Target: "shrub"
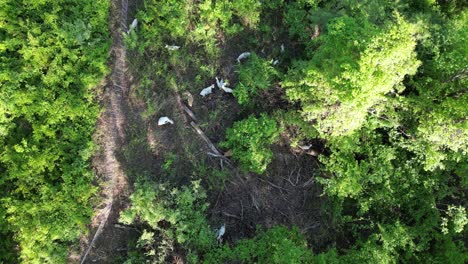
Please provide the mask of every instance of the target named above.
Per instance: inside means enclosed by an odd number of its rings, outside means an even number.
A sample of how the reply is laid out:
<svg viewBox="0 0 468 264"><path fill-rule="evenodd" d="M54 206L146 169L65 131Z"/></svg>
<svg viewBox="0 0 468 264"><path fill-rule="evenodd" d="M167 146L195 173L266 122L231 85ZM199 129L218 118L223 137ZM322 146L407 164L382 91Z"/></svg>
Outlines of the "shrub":
<svg viewBox="0 0 468 264"><path fill-rule="evenodd" d="M232 249L227 245L212 251L204 256L204 263L210 264L213 263L229 263L239 261L243 263L288 263L292 264L307 263L312 263L312 252L307 246L306 241L297 228L289 229L283 226L276 226L266 231L261 231L253 238L240 240Z"/></svg>
<svg viewBox="0 0 468 264"><path fill-rule="evenodd" d="M261 3L257 0L235 0L233 1L232 2L232 8L234 12L241 20L244 25L252 28L256 27L260 20Z"/></svg>
<svg viewBox="0 0 468 264"><path fill-rule="evenodd" d="M137 248L142 249L146 254L146 259L155 261L164 262L166 255L167 249L174 247L176 243L182 245L187 249L202 254L209 251L214 244L215 240L215 234L210 228L204 215L208 205L205 202L206 194L199 181L194 181L188 186L184 186L179 189L169 189L163 184L154 184L147 182L137 182L135 186L135 191L130 198L132 204L130 208L121 213L120 221L126 224L132 224L138 219L140 223L146 224L149 228L144 231L137 244ZM159 235L159 239L154 239L155 235Z"/></svg>
<svg viewBox="0 0 468 264"><path fill-rule="evenodd" d="M241 64L238 69L239 78L239 82L236 86L233 93L237 99L240 105L247 106L254 106L256 99L260 92L267 89L271 87L275 78L278 74L278 73L270 61L259 57L255 54L253 52L250 57Z"/></svg>
<svg viewBox="0 0 468 264"><path fill-rule="evenodd" d="M239 161L242 168L246 170L261 174L266 170L267 165L271 162L273 154L269 147L273 143L276 141L280 133L280 130L277 125L275 120L263 114L258 118L251 116L244 120L234 123L232 128L228 129L227 134L226 141L222 142L221 146L232 150L233 158Z"/></svg>

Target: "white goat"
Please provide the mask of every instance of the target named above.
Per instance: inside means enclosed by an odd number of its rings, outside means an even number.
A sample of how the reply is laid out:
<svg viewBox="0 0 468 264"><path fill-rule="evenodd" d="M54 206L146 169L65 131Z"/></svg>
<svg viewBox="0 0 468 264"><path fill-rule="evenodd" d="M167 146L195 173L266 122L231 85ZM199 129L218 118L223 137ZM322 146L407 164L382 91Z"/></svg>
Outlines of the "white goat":
<svg viewBox="0 0 468 264"><path fill-rule="evenodd" d="M234 91L230 88L225 86L227 85L225 84L223 79L219 80L217 76L215 79L216 79L216 83L219 89L222 89L224 92L231 93Z"/></svg>
<svg viewBox="0 0 468 264"><path fill-rule="evenodd" d="M165 116L166 117L163 117L159 118L158 122L158 126L160 126L168 124L174 124L173 120L172 120L169 118Z"/></svg>
<svg viewBox="0 0 468 264"><path fill-rule="evenodd" d="M204 97L212 93L212 89L213 89L215 85L213 84L203 89L200 93L200 95Z"/></svg>
<svg viewBox="0 0 468 264"><path fill-rule="evenodd" d="M298 147L303 150L308 150L313 146L310 144L308 145L299 145Z"/></svg>
<svg viewBox="0 0 468 264"><path fill-rule="evenodd" d="M172 45L167 45L166 43L165 48L168 49L169 51L173 51L181 49L180 48L180 46Z"/></svg>
<svg viewBox="0 0 468 264"><path fill-rule="evenodd" d="M240 60L247 58L252 54L249 52L244 52L240 54L237 59L237 62L240 63Z"/></svg>
<svg viewBox="0 0 468 264"><path fill-rule="evenodd" d="M137 27L138 23L138 20L136 18L132 21L131 25L130 25L128 30L127 33L128 34Z"/></svg>
<svg viewBox="0 0 468 264"><path fill-rule="evenodd" d="M218 243L220 241L225 233L225 224L223 224L217 231L216 235Z"/></svg>

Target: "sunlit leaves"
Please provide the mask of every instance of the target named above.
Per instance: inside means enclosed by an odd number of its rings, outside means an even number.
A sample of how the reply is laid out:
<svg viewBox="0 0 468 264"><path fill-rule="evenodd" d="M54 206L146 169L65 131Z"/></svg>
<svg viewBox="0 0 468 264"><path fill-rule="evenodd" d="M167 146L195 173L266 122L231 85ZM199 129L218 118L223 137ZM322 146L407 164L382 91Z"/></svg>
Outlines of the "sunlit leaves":
<svg viewBox="0 0 468 264"><path fill-rule="evenodd" d="M419 65L414 52L416 42L413 36L415 30L414 26L397 17L395 23L391 23L382 29L364 20L357 20L350 17L341 17L331 21L328 26L328 33L318 39L320 46L310 61L297 62L282 85L287 88L287 94L290 100L302 102L304 119L318 123L317 128L324 137L350 134L365 123L370 109L386 102L388 94L402 91L401 83L406 75L414 74Z"/></svg>
<svg viewBox="0 0 468 264"><path fill-rule="evenodd" d="M246 170L261 174L266 170L267 166L271 161L273 157L273 153L270 149L270 145L274 143L278 137L280 132L275 120L263 114L258 118L251 116L246 119L234 123L233 127L227 130L226 141L221 143L221 146L228 148L232 151L233 158L239 161L242 167Z"/></svg>
<svg viewBox="0 0 468 264"><path fill-rule="evenodd" d="M215 250L204 256L204 263L208 264L237 262L246 263L270 263L274 264L287 263L301 264L312 263L312 251L307 247L307 243L297 228L289 229L282 226L275 226L265 231L261 231L253 238L240 240L232 249L226 245Z"/></svg>
<svg viewBox="0 0 468 264"><path fill-rule="evenodd" d="M255 54L251 54L247 60L240 65L238 69L239 81L234 90L233 94L237 99L240 105L247 107L252 107L257 100L264 100L264 98L260 99L257 98L261 92L266 90L272 86L274 80L278 75L277 70L273 67L272 62L259 57Z"/></svg>
<svg viewBox="0 0 468 264"><path fill-rule="evenodd" d="M84 229L91 213L90 198L96 191L91 185L92 176L87 163L93 148L91 141L98 109L92 88L107 71L106 62L109 47L107 21L109 3L105 1L62 1L3 1L0 10L0 47L0 86L0 142L4 143L0 151L0 189L2 193L0 199L1 210L5 210L7 216L0 221L6 220L21 250L21 258L24 263L62 263L67 259L67 243L75 240Z"/></svg>

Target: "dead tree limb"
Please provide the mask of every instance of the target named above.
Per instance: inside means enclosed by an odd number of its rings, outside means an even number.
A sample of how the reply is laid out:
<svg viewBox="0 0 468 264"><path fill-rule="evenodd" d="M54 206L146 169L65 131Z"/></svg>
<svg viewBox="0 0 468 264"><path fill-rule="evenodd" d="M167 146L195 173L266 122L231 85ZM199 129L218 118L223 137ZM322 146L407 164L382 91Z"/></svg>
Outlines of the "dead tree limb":
<svg viewBox="0 0 468 264"><path fill-rule="evenodd" d="M224 157L221 153L211 141L200 128L196 123L192 121L190 124L194 128L197 133L207 144L213 153L216 155Z"/></svg>
<svg viewBox="0 0 468 264"><path fill-rule="evenodd" d="M198 121L196 117L192 111L183 103L181 103L183 109L194 121Z"/></svg>
<svg viewBox="0 0 468 264"><path fill-rule="evenodd" d="M269 181L259 178L259 180L264 182L267 183L273 187L277 188L278 189L283 190L288 192L291 191L291 190L284 188L273 183Z"/></svg>
<svg viewBox="0 0 468 264"><path fill-rule="evenodd" d="M98 236L101 234L104 227L108 220L113 203L111 203L113 202L109 203L103 213L104 217L102 218L104 218L101 222L98 228L85 253L80 264L83 264L85 261Z"/></svg>
<svg viewBox="0 0 468 264"><path fill-rule="evenodd" d="M222 212L222 214L228 217L234 218L240 220L242 219L239 217L239 216L231 214L226 212Z"/></svg>

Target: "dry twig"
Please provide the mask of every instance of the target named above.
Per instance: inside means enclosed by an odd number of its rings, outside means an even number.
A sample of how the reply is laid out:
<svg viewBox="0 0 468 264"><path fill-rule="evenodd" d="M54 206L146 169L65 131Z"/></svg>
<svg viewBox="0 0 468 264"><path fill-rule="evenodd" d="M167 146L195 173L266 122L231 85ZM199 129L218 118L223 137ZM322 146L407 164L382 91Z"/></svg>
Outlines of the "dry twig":
<svg viewBox="0 0 468 264"><path fill-rule="evenodd" d="M222 212L222 214L228 217L234 218L240 220L242 219L239 217L239 216L224 212Z"/></svg>

